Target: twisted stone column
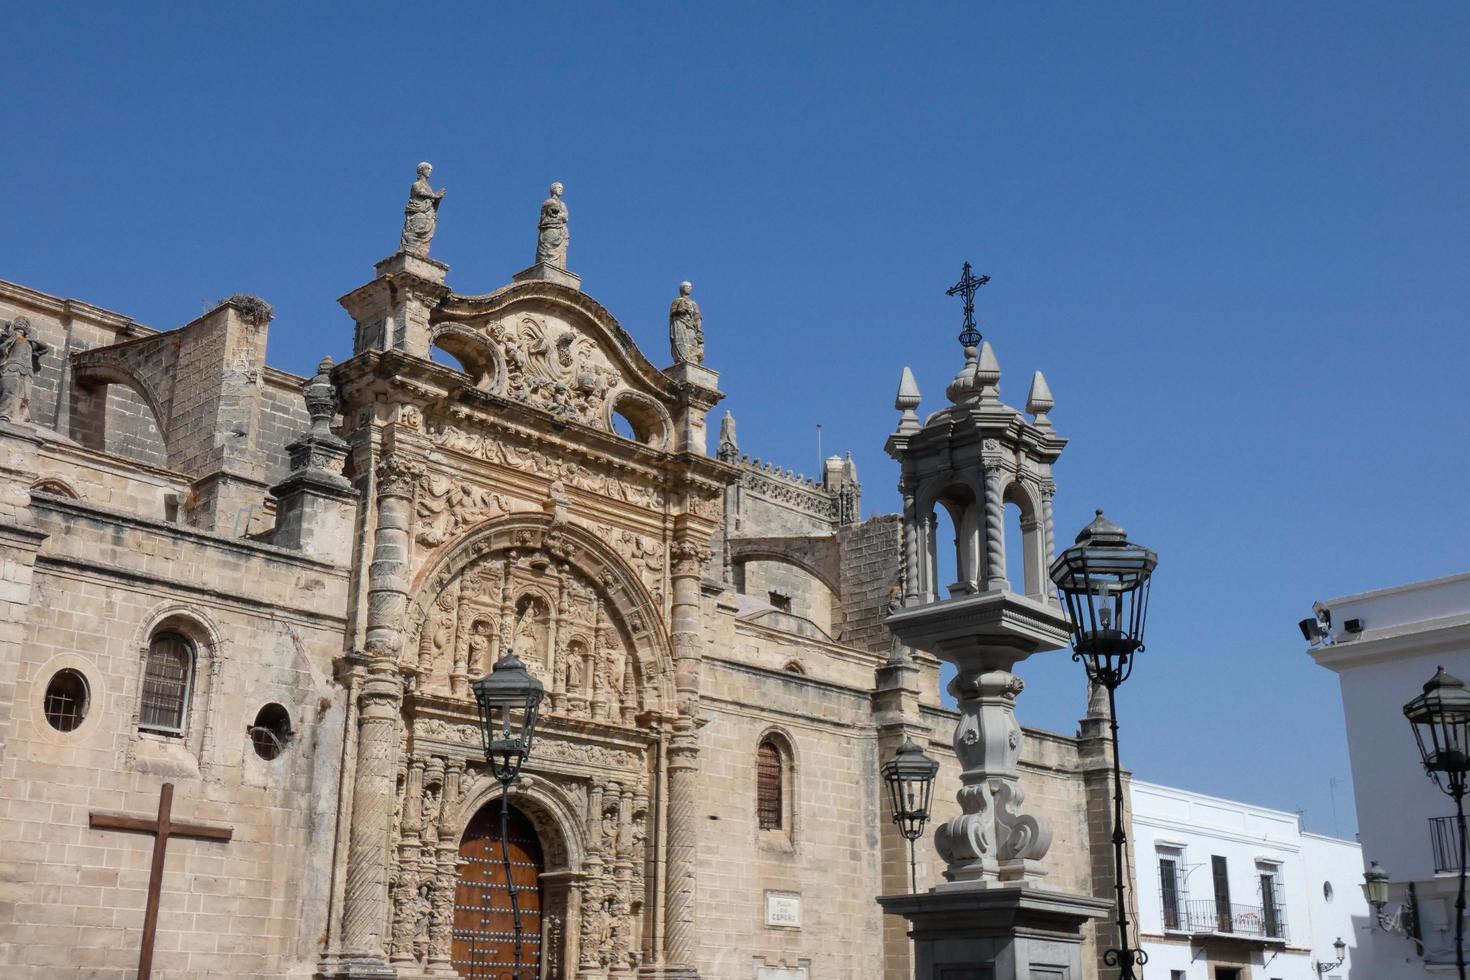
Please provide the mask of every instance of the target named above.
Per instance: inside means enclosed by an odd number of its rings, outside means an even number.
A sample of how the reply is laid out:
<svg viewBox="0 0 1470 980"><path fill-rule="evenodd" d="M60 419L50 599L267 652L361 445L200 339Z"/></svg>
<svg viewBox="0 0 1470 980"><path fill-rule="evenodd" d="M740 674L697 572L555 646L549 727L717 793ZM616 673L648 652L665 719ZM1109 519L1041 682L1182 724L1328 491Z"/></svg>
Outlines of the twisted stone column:
<svg viewBox="0 0 1470 980"><path fill-rule="evenodd" d="M414 488L423 468L399 455L388 455L379 462L376 473L378 500L373 556L369 570L365 654L368 669L359 700L358 753L349 848L343 931L344 967L348 976L394 976L385 959L384 927L387 917L387 877L389 836L396 799L395 776L403 686L398 661L403 641L401 626L406 618L409 560L409 538Z"/></svg>
<svg viewBox="0 0 1470 980"><path fill-rule="evenodd" d="M985 473L984 496L985 535L987 552L985 574L985 587L987 591L998 589L1009 589L1006 567L1005 536L1005 516L1001 485L1002 474L998 468L992 466Z"/></svg>
<svg viewBox="0 0 1470 980"><path fill-rule="evenodd" d="M702 636L700 606L700 577L703 564L710 558L710 550L701 542L684 539L675 543L671 553L672 641L679 715L674 722L668 762L669 786L666 959L670 974L696 975L694 967L698 935L695 916L698 825L695 814L698 791L699 749L697 731Z"/></svg>

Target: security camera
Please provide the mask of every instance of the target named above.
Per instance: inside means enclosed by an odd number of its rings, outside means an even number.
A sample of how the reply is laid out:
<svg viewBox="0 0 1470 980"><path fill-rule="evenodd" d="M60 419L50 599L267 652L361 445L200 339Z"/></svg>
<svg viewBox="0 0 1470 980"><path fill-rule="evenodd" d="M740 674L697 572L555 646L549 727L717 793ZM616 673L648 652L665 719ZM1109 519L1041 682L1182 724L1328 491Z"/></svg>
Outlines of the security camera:
<svg viewBox="0 0 1470 980"><path fill-rule="evenodd" d="M1326 634L1320 621L1314 617L1301 619L1298 625L1305 640L1313 645L1323 639Z"/></svg>

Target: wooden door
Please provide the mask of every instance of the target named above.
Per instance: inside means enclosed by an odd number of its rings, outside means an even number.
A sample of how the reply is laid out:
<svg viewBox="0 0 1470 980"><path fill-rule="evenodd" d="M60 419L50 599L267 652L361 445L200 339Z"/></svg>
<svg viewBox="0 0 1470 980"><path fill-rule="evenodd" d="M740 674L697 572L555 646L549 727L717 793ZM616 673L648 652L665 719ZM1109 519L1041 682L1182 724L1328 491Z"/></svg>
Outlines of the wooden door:
<svg viewBox="0 0 1470 980"><path fill-rule="evenodd" d="M500 841L500 802L496 799L481 809L470 822L459 847L460 869L456 890L452 952L452 964L460 977L484 980L512 980L515 976L514 918ZM521 922L521 948L519 980L538 980L541 971L542 899L539 878L544 866L540 841L530 821L512 805L509 812L507 841L510 872Z"/></svg>

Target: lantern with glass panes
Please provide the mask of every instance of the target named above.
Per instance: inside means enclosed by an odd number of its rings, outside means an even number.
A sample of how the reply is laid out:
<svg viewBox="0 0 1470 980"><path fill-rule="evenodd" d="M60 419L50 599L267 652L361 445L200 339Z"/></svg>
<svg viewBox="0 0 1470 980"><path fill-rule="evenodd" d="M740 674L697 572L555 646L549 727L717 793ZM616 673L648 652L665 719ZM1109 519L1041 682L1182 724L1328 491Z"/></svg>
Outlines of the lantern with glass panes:
<svg viewBox="0 0 1470 980"><path fill-rule="evenodd" d="M1107 689L1108 719L1112 743L1114 872L1118 945L1104 952L1105 965L1118 968L1118 980L1136 980L1136 968L1148 962L1146 951L1129 943L1126 891L1127 868L1126 849L1127 843L1117 733L1116 690L1131 674L1136 655L1143 650L1151 576L1159 561L1155 551L1128 541L1125 531L1098 511L1093 521L1077 535L1074 545L1057 556L1049 570L1070 618L1073 659L1083 663L1090 681Z"/></svg>
<svg viewBox="0 0 1470 980"><path fill-rule="evenodd" d="M1462 681L1446 672L1441 665L1433 677L1423 686L1422 693L1404 705L1403 711L1413 730L1424 769L1437 787L1455 800L1458 853L1458 895L1456 905L1456 959L1460 980L1466 980L1466 966L1464 948L1464 918L1466 902L1466 867L1467 835L1464 808L1467 775L1470 771L1470 694Z"/></svg>
<svg viewBox="0 0 1470 980"><path fill-rule="evenodd" d="M509 652L492 666L490 674L471 683L479 710L482 736L487 763L501 786L501 845L502 865L512 913L514 950L514 979L520 980L523 945L523 930L517 893L512 876L508 848L508 791L531 752L540 704L544 693L542 684L530 675L513 652Z"/></svg>
<svg viewBox="0 0 1470 980"><path fill-rule="evenodd" d="M893 821L910 845L911 889L916 892L916 877L915 842L922 834L930 813L934 780L939 767L937 762L925 754L919 746L907 737L892 758L882 765L881 772L889 793Z"/></svg>

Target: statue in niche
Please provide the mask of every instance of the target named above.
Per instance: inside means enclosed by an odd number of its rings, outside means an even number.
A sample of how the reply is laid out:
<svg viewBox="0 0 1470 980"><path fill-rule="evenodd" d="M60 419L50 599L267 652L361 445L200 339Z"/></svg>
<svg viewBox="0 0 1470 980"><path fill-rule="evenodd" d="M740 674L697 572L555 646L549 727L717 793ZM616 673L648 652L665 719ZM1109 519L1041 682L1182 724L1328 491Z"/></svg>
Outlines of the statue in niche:
<svg viewBox="0 0 1470 980"><path fill-rule="evenodd" d="M488 656L490 635L490 624L485 620L476 620L471 629L469 640L469 662L466 667L472 672L484 672L489 670Z"/></svg>
<svg viewBox="0 0 1470 980"><path fill-rule="evenodd" d="M569 693L580 693L583 681L583 670L582 666L583 648L580 644L572 644L569 648L564 663L564 690Z"/></svg>
<svg viewBox="0 0 1470 980"><path fill-rule="evenodd" d="M691 297L692 285L688 280L679 284L679 296L672 302L669 315L669 333L672 355L676 362L702 364L704 356L704 336L702 330L702 317L698 304Z"/></svg>
<svg viewBox="0 0 1470 980"><path fill-rule="evenodd" d="M620 804L615 796L604 802L602 818L602 850L609 860L615 857L619 830Z"/></svg>
<svg viewBox="0 0 1470 980"><path fill-rule="evenodd" d="M543 263L565 269L567 265L567 254L569 242L568 220L569 214L567 207L561 198L564 188L560 182L553 182L549 189L550 195L541 207L536 258L538 264Z"/></svg>
<svg viewBox="0 0 1470 980"><path fill-rule="evenodd" d="M438 836L438 823L442 798L440 785L435 784L424 786L423 797L423 825L422 836L426 845L437 842Z"/></svg>
<svg viewBox="0 0 1470 980"><path fill-rule="evenodd" d="M0 421L27 424L30 420L30 408L35 373L40 369L41 358L52 350L49 344L33 339L31 325L26 317L18 317L0 333Z"/></svg>
<svg viewBox="0 0 1470 980"><path fill-rule="evenodd" d="M414 930L415 954L422 957L429 938L429 928L432 908L431 893L431 885L426 883L419 886L415 900L415 921Z"/></svg>
<svg viewBox="0 0 1470 980"><path fill-rule="evenodd" d="M433 167L426 161L417 166L417 178L411 187L409 198L404 210L405 218L400 244L400 251L427 256L437 223L437 213L446 189L434 192L428 181Z"/></svg>
<svg viewBox="0 0 1470 980"><path fill-rule="evenodd" d="M532 660L539 657L537 621L540 603L534 598L528 598L523 601L513 631L512 648L516 655L524 663L530 664Z"/></svg>

